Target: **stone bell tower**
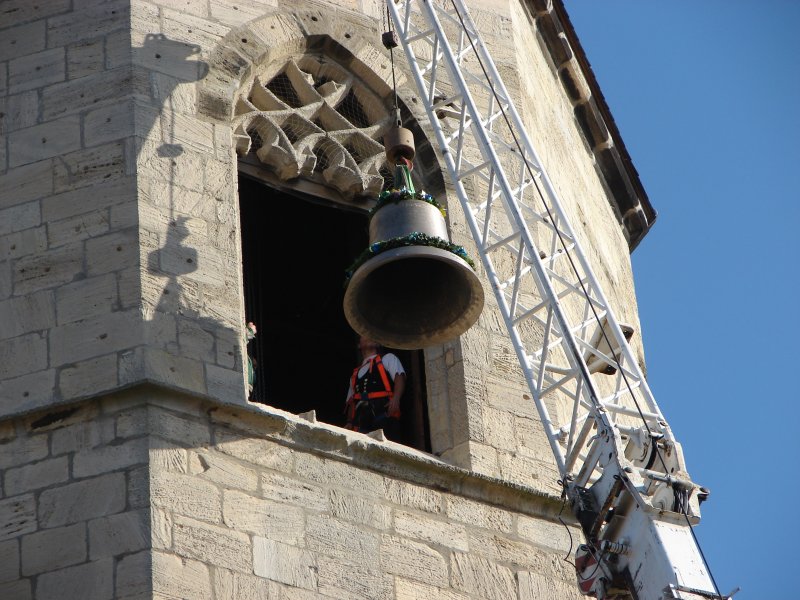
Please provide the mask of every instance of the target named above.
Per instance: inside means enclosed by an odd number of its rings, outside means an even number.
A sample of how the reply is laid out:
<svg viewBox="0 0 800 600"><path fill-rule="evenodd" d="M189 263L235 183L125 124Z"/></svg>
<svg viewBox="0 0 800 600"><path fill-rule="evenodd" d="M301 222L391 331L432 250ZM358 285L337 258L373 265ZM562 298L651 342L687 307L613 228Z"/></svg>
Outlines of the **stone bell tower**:
<svg viewBox="0 0 800 600"><path fill-rule="evenodd" d="M386 7L378 0L50 0L0 2L0 599L276 598L493 599L578 598L573 570L562 558L578 542L578 529L561 512L555 465L497 310L490 299L476 325L456 340L402 355L409 376L404 445L343 429L341 411L348 377L357 360L354 335L341 324L341 276L365 240L365 216L380 190L393 184L380 139L392 117L391 64L381 41ZM622 320L638 323L629 255L655 218L559 0L478 0L468 2L602 282ZM403 61L396 53L399 103L417 142L416 183L446 204L450 238L470 251L471 240ZM247 385L248 352L255 360L255 383ZM248 320L259 326L254 343L245 339Z"/></svg>

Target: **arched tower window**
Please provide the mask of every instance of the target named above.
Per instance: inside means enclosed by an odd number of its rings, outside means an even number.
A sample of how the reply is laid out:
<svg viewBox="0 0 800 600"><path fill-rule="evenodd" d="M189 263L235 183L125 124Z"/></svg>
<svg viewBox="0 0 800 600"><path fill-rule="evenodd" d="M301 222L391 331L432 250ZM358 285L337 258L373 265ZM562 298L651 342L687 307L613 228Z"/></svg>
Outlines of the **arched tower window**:
<svg viewBox="0 0 800 600"><path fill-rule="evenodd" d="M382 136L395 119L388 97L375 92L358 76L322 52L306 53L269 66L254 77L235 102L235 133L240 175L239 188L246 318L258 326L257 338L248 345L256 366L256 381L250 398L297 414L315 409L318 420L343 425L343 408L348 379L359 359L355 334L348 326L342 310L344 270L367 245L367 212L382 189L392 184L392 173L385 158ZM403 407L404 442L421 449L430 449L427 431L426 385L422 352L394 351L401 358L408 374L408 388Z"/></svg>

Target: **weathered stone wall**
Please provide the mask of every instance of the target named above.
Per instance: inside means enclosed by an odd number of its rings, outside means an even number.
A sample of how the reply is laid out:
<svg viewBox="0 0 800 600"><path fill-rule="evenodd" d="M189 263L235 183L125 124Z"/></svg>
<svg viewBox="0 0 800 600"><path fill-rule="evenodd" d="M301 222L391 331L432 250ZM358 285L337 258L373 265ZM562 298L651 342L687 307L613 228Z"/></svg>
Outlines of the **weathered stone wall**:
<svg viewBox="0 0 800 600"><path fill-rule="evenodd" d="M102 599L133 596L126 593L127 588L149 586L148 570L126 571L127 557L150 547L148 461L148 439L139 419L141 412L113 403L95 402L32 415L25 419L7 420L0 423L0 469L2 485L0 506L0 597L14 600L82 598Z"/></svg>
<svg viewBox="0 0 800 600"><path fill-rule="evenodd" d="M238 90L246 88L258 72L289 56L302 54L311 40L329 39L332 50L382 97L388 95L388 60L378 41L382 3L373 0L336 5L336 19L327 18L332 5L321 2L266 3L230 1L175 3L139 1L49 3L40 9L16 2L6 3L2 69L3 156L1 181L0 310L5 316L0 327L0 414L12 414L150 381L226 403L245 403L241 340L243 311L232 117ZM516 1L476 2L473 13L520 108L599 277L623 321L637 322L626 240L575 116L528 6ZM433 451L468 469L553 489L552 460L491 294L480 323L460 339L426 351ZM400 94L430 141L432 137L402 61L398 61ZM451 194L449 223L454 241L472 247L458 203Z"/></svg>
<svg viewBox="0 0 800 600"><path fill-rule="evenodd" d="M141 2L49 2L41 5L12 1L2 4L0 58L0 224L0 380L0 414L9 414L89 396L146 380L242 403L244 392L237 313L240 302L235 229L235 170L220 178L215 173L213 126L194 119L193 84L205 73L198 46L175 41L162 32L161 10L167 23L178 12ZM224 264L213 253L193 262L197 246L224 246ZM214 236L216 223L225 223L224 243ZM222 154L232 152L222 139ZM193 247L183 244L191 232Z"/></svg>
<svg viewBox="0 0 800 600"><path fill-rule="evenodd" d="M0 316L0 413L6 415L47 405L62 399L112 389L119 385L118 366L126 350L141 343L138 310L138 260L136 186L132 153L133 114L127 109L133 86L130 67L129 13L126 2L80 3L85 8L72 10L70 2L31 3L11 0L0 7L0 207Z"/></svg>
<svg viewBox="0 0 800 600"><path fill-rule="evenodd" d="M489 289L485 314L461 339L425 351L432 446L437 458L264 408L257 417L247 412L242 357L243 308L233 119L235 99L260 70L322 41L381 98L388 94L389 61L379 42L384 3L374 0L333 2L114 0L3 1L0 5L0 420L0 558L0 598L146 598L150 597L281 598L538 598L575 596L572 574L559 557L569 544L557 522L556 479L552 458ZM559 77L528 4L514 0L478 0L469 3L597 273L621 320L638 324L627 241L607 189ZM427 138L416 142L422 149L433 139L401 59L398 74L401 98ZM473 249L457 200L445 184L452 240ZM442 166L428 148L432 173Z"/></svg>
<svg viewBox="0 0 800 600"><path fill-rule="evenodd" d="M386 444L270 410L238 412L154 390L139 390L2 424L0 520L0 597L19 599L82 598L99 600L154 597L229 600L276 598L408 599L421 598L523 600L578 597L571 568L562 558L570 546L568 530L557 521L558 501L498 480L478 476L400 446Z"/></svg>

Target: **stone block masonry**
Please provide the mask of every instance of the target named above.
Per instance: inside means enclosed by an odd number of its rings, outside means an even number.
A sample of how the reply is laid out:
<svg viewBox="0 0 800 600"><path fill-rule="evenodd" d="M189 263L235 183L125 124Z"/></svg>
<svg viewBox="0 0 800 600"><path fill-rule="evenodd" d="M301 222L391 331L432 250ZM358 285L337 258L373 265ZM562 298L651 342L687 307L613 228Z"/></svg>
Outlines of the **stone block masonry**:
<svg viewBox="0 0 800 600"><path fill-rule="evenodd" d="M143 600L148 597L227 600L388 599L578 598L571 568L562 560L571 538L555 518L559 508L551 455L491 299L478 324L459 340L424 351L433 457L246 402L242 357L243 289L233 119L242 95L256 76L274 73L290 60L334 62L380 97L388 98L389 61L378 39L385 8L382 0L47 0L0 0L0 599ZM534 138L543 141L543 155L599 271L628 322L637 321L627 239L592 148L612 152L615 139L588 113L587 86L574 84L577 95L564 94L562 79L581 83L574 58L550 49L546 40L559 40L548 3L482 0L469 2ZM431 149L432 135L401 59L396 65L401 101L419 125L430 164L418 165L441 180L443 165ZM459 243L471 244L457 201L445 190L452 238Z"/></svg>
<svg viewBox="0 0 800 600"><path fill-rule="evenodd" d="M2 456L13 457L0 464L0 592L3 598L123 600L133 598L181 598L225 600L256 598L404 599L417 598L531 600L541 590L558 590L558 598L579 598L570 566L560 559L569 544L566 529L555 521L558 500L471 474L414 451L333 428L322 428L282 412L256 407L243 411L186 401L185 397L149 389L136 390L0 423Z"/></svg>
<svg viewBox="0 0 800 600"><path fill-rule="evenodd" d="M137 345L141 327L125 317L119 298L137 283L120 277L122 272L139 263L135 229L130 222L113 227L120 205L135 205L132 158L132 115L119 115L119 99L131 93L130 63L111 70L105 56L106 37L129 29L128 2L121 0L106 3L55 1L42 3L8 0L0 6L0 223L0 353L0 414L7 416L117 387L117 353ZM59 461L10 474L12 487L58 480L63 468ZM107 239L111 229L128 229L128 243L118 251L95 241ZM96 329L75 335L70 323L94 318Z"/></svg>
<svg viewBox="0 0 800 600"><path fill-rule="evenodd" d="M149 462L146 436L124 438L124 427L116 436L117 424L124 423L129 412L120 406L113 408L95 403L86 403L3 423L0 469L1 492L0 500L0 553L3 557L0 573L0 598L18 599L115 598L114 585L116 564L125 556L149 546L149 512L133 508L138 494L134 472Z"/></svg>
<svg viewBox="0 0 800 600"><path fill-rule="evenodd" d="M196 54L197 40L180 26L181 41L161 35L162 18L171 13L169 23L185 21L183 13L146 1L75 2L58 0L38 4L15 0L5 0L0 7L0 381L0 416L5 417L112 391L122 386L149 380L242 403L245 395L238 322L228 309L238 304L236 283L225 280L237 272L235 251L223 259L210 253L187 271L185 252L191 246L213 246L206 233L215 229L219 210L203 208L203 221L192 232L196 239L175 244L166 224L178 221L175 182L194 192L194 205L203 206L203 199L221 195L217 176L206 193L203 178L206 161L217 167L224 137L214 124L196 116L193 85L206 67ZM209 47L230 28L192 16L188 28L199 27ZM153 213L148 210L150 179L167 188L166 201ZM171 315L192 296L197 298L176 340L177 323ZM173 155L163 154L166 143ZM195 351L199 338L205 346Z"/></svg>
<svg viewBox="0 0 800 600"><path fill-rule="evenodd" d="M322 52L381 98L388 97L389 65L376 33L385 8L379 0L316 1L232 0L166 2L161 0L55 1L30 5L22 0L5 0L0 9L0 385L0 418L150 382L228 404L245 404L242 327L245 320L236 183L234 117L255 77L274 72L291 60L302 62ZM472 2L473 15L490 46L534 138L542 142L540 150L583 237L624 321L637 322L626 235L614 212L614 202L586 146L586 129L576 119L576 103L586 108L588 87L577 85L578 96L566 94L558 73L583 81L575 60L543 43L553 11L514 0ZM513 355L506 346L497 308L490 299L480 321L459 340L426 351L427 394L432 450L453 464L491 476L554 491L554 468ZM407 67L402 59L396 62L400 99L420 128L419 148L430 147L432 134L411 85ZM441 199L449 202L451 237L470 248L471 242L456 200L444 190ZM441 180L444 164L430 151L425 169ZM599 125L592 130L592 147L612 143Z"/></svg>

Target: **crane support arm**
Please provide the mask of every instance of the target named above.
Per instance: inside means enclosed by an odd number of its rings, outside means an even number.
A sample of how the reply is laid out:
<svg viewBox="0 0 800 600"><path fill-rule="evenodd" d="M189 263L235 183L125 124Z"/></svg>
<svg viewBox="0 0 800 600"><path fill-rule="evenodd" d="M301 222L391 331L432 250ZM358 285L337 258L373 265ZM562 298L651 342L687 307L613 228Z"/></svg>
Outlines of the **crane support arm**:
<svg viewBox="0 0 800 600"><path fill-rule="evenodd" d="M699 501L705 494L686 474L682 453L653 396L626 339L631 330L617 321L584 253L485 44L461 0L388 0L389 13L448 171L546 433L568 500L587 540L576 558L580 591L600 599L629 598L635 600L722 599L714 585L690 527L699 520ZM614 384L599 386L595 378L612 375ZM560 421L551 416L548 406L559 406Z"/></svg>

